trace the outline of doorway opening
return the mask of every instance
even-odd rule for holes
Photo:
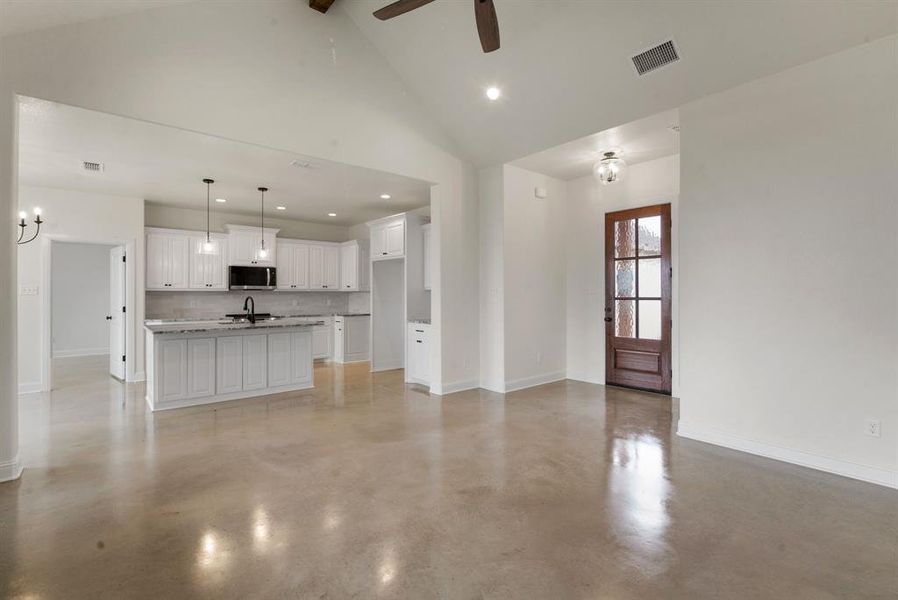
[[[53,386],[57,388],[76,383],[79,379],[109,377],[125,382],[127,372],[127,261],[125,245],[52,241],[50,245],[50,352]]]
[[[672,329],[671,204],[662,204],[608,213],[605,217],[605,308],[606,384],[642,389],[670,395],[672,384],[671,338]]]

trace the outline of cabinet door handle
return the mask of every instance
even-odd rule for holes
[[[386,255],[389,253],[385,252],[382,252],[382,255]]]
[[[421,333],[425,332],[422,330],[417,330],[416,328],[415,332]]]
[[[422,343],[422,340],[416,340],[416,343],[420,343],[418,344]]]

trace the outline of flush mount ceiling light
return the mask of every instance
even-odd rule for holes
[[[381,194],[380,197],[382,199],[387,200],[391,199],[391,195],[389,194],[383,193],[385,194]]]
[[[335,217],[338,215],[335,213],[328,213],[328,216],[331,217]]]
[[[211,210],[210,203],[211,185],[215,181],[209,178],[206,178],[201,181],[206,184],[207,190],[207,197],[206,201],[207,205],[206,209],[207,215],[207,219],[206,236],[204,241],[200,247],[200,253],[210,255],[218,255],[218,244],[211,239],[210,228],[210,216]]]
[[[499,99],[501,95],[501,91],[498,87],[492,86],[486,89],[486,94],[487,98],[492,101],[495,101]]]
[[[594,173],[600,180],[603,185],[607,185],[623,179],[627,166],[624,160],[619,157],[619,152],[610,151],[604,153],[602,159],[594,165]]]
[[[260,246],[256,253],[257,260],[267,260],[269,256],[269,250],[265,247],[264,224],[264,193],[268,191],[268,187],[259,187],[258,190],[260,193],[260,235],[261,241]]]
[[[282,211],[286,210],[286,207],[284,206],[276,206],[276,209],[280,211]]]
[[[224,198],[217,198],[214,200],[218,203],[225,203],[228,201]]]

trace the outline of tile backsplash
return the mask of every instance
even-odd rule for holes
[[[230,313],[241,313],[245,296],[253,296],[257,313],[267,312],[274,314],[333,314],[367,312],[369,308],[369,292],[287,292],[265,291],[229,292],[160,292],[146,292],[145,314],[147,319],[204,318],[218,318]]]

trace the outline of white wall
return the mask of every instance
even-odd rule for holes
[[[19,460],[18,438],[17,325],[17,306],[15,288],[17,269],[15,227],[0,227],[0,482],[18,478],[21,473],[22,466]],[[17,175],[18,171],[16,146],[17,126],[17,106],[11,85],[0,76],[0,218],[7,223],[14,223],[18,211],[17,192]],[[11,65],[9,55],[0,44],[0,75]]]
[[[434,182],[432,197],[434,244],[433,337],[438,359],[434,364],[435,392],[476,384],[478,372],[478,320],[470,317],[477,304],[477,241],[476,194],[472,170],[446,134],[429,118],[392,69],[337,4],[324,16],[308,8],[307,3],[286,0],[257,3],[188,3],[2,38],[0,42],[0,92],[27,95],[298,153]],[[2,140],[0,162],[12,161],[10,139]],[[0,133],[12,136],[11,115],[5,110]]]
[[[883,483],[898,486],[898,139],[898,36],[891,36],[689,104],[681,109],[680,291],[681,353],[681,410],[679,434]],[[882,438],[864,435],[865,419],[882,420]]]
[[[266,215],[265,226],[280,229],[277,236],[283,238],[339,242],[357,238],[351,236],[350,227],[307,222],[289,219],[272,218]],[[206,229],[206,210],[186,209],[146,203],[145,208],[145,226],[202,231]],[[210,230],[216,232],[225,232],[224,225],[229,224],[255,226],[259,226],[259,215],[247,215],[218,210],[214,205],[210,218]]]
[[[53,258],[51,266],[52,294],[51,305],[52,351],[54,357],[105,354],[109,353],[109,326],[105,316],[110,315],[110,251],[112,246],[62,242],[53,244]]]
[[[480,244],[480,386],[494,391],[506,392],[564,378],[566,358],[565,253],[565,224],[566,182],[510,165],[503,165],[478,171]],[[546,189],[548,196],[544,199],[534,197],[537,186]]]
[[[504,291],[504,196],[503,166],[478,170],[479,222],[479,236],[480,254],[479,258],[480,368],[480,387],[503,393],[505,388]]]
[[[677,397],[679,380],[678,353],[679,330],[678,323],[678,230],[679,156],[675,155],[630,166],[623,181],[604,186],[591,175],[568,182],[566,224],[567,262],[567,378],[601,384],[605,384],[605,335],[604,310],[605,304],[604,227],[605,213],[657,204],[671,203],[672,215],[672,265],[674,272],[672,291],[672,306],[673,326],[672,337],[673,395]]]
[[[503,246],[504,256],[504,328],[505,388],[510,390],[564,378],[566,369],[565,238],[566,185],[564,181],[506,164],[503,168],[504,202]],[[535,198],[535,187],[546,188],[548,195],[545,199]]]
[[[129,257],[130,264],[136,265],[133,271],[133,312],[138,327],[128,331],[127,355],[135,357],[129,368],[134,370],[129,379],[141,378],[143,370],[144,273],[142,268],[144,247],[144,208],[142,199],[36,187],[21,186],[18,191],[19,206],[26,211],[38,205],[44,210],[44,222],[40,239],[18,247],[18,286],[37,286],[39,294],[35,296],[19,296],[18,309],[19,330],[28,333],[18,337],[18,374],[19,388],[24,391],[40,390],[42,349],[50,338],[43,329],[45,301],[44,294],[46,259],[50,237],[56,241],[111,244],[116,245],[134,241],[136,256]]]

